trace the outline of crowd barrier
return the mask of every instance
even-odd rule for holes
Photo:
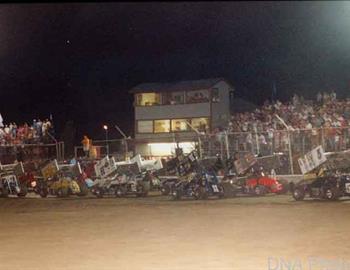
[[[265,156],[272,155],[279,153],[283,155],[288,159],[289,169],[285,173],[292,174],[296,174],[300,173],[299,166],[297,160],[319,145],[322,145],[325,152],[335,152],[350,149],[350,127],[344,127],[340,128],[329,128],[286,130],[277,130],[268,132],[264,131],[260,132],[222,132],[211,134],[195,135],[192,139],[187,137],[187,140],[195,141],[200,152],[201,158],[219,156],[223,159],[231,158],[235,153],[250,152],[258,156]],[[116,140],[94,140],[92,141],[98,156],[102,157],[107,154],[115,156],[118,160],[122,160],[126,157],[131,157],[136,154],[134,151],[137,140],[133,139],[118,139]],[[75,158],[85,156],[82,146],[75,146]]]
[[[0,164],[7,164],[15,162],[15,160],[22,159],[25,161],[32,161],[41,160],[56,159],[60,161],[64,159],[64,142],[58,142],[50,144],[31,144],[9,145],[0,145]]]

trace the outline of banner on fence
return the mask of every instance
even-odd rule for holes
[[[102,159],[95,164],[95,172],[97,177],[106,177],[112,173],[112,172],[116,171],[117,167],[116,163],[113,157],[110,160],[108,156],[106,156],[106,157]]]
[[[58,164],[56,159],[49,163],[41,169],[41,172],[44,178],[47,179],[52,177],[57,173],[59,169]]]
[[[303,175],[311,171],[316,168],[327,160],[327,159],[324,153],[323,147],[320,145],[309,152],[303,157],[299,158],[298,161],[300,169]]]
[[[235,167],[238,174],[242,174],[243,173],[257,162],[257,160],[253,154],[252,153],[248,153],[244,155],[243,158],[241,158],[235,161],[234,162]]]
[[[154,160],[146,160],[143,158],[142,158],[140,154],[138,154],[130,160],[130,163],[137,163],[139,167],[140,171],[147,170],[159,170],[163,168],[163,166],[161,161],[159,158]]]

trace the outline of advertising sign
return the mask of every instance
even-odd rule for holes
[[[298,161],[302,174],[305,174],[311,171],[316,168],[327,160],[327,159],[324,153],[323,147],[320,145],[309,152],[303,157],[299,158]]]
[[[238,174],[242,174],[243,173],[257,162],[257,160],[253,154],[252,153],[248,153],[244,155],[244,157],[239,159],[234,162],[235,167]]]
[[[115,161],[114,158],[109,159],[109,158],[107,155],[106,157],[96,163],[94,167],[95,168],[95,172],[97,177],[106,177],[112,173],[117,169],[117,166]]]
[[[160,159],[150,160],[146,160],[143,158],[142,158],[140,154],[138,154],[130,160],[130,163],[137,163],[141,171],[146,170],[159,170],[163,168],[163,167],[162,163]]]

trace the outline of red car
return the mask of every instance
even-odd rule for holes
[[[283,193],[284,189],[284,185],[277,180],[269,177],[263,176],[255,178],[248,178],[245,182],[245,187],[246,191],[249,191],[246,193],[253,193],[256,195],[263,195],[266,193]]]
[[[225,192],[227,192],[228,196],[235,196],[238,194],[243,194],[259,196],[266,195],[264,194],[269,193],[282,194],[288,192],[288,182],[284,180],[277,180],[273,178],[265,176],[263,173],[260,175],[252,175],[245,177],[238,177],[238,178],[234,176],[225,178],[222,183],[223,183]]]

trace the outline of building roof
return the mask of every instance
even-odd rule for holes
[[[200,90],[209,89],[219,82],[224,81],[228,83],[229,84],[224,78],[208,78],[210,79],[205,79],[186,81],[182,81],[163,83],[143,83],[136,86],[132,88],[129,92],[131,93],[154,92],[170,92],[183,91]]]

